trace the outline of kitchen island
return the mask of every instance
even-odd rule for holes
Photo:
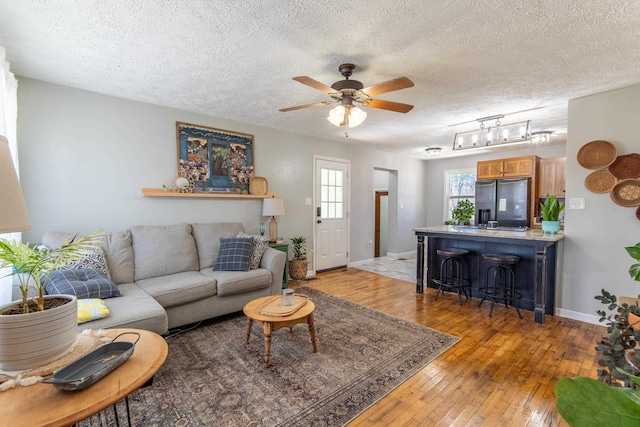
[[[554,315],[554,300],[557,274],[560,270],[559,262],[564,234],[550,235],[536,229],[517,231],[501,229],[481,229],[474,226],[434,226],[414,229],[417,239],[417,270],[416,293],[423,293],[425,285],[436,288],[433,279],[439,277],[440,262],[436,249],[456,248],[467,249],[470,253],[465,256],[464,263],[465,279],[470,281],[472,296],[480,297],[479,289],[482,283],[486,266],[481,259],[481,254],[507,254],[516,255],[521,258],[516,268],[516,288],[523,296],[519,302],[520,308],[533,311],[535,323],[543,323],[545,314]],[[425,237],[427,237],[426,258],[425,255]],[[427,266],[425,271],[425,257]]]

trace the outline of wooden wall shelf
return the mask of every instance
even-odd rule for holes
[[[233,193],[180,193],[175,190],[165,190],[161,188],[142,188],[142,195],[146,197],[166,197],[199,198],[220,198],[243,199],[258,199],[273,198],[277,196],[275,193],[268,193],[265,195],[239,194]]]

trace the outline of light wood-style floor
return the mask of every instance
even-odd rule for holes
[[[291,287],[309,286],[371,308],[457,336],[462,339],[450,349],[350,423],[348,427],[377,426],[567,426],[555,408],[554,385],[560,377],[581,375],[596,378],[597,354],[594,348],[605,332],[605,327],[554,316],[546,316],[544,325],[535,324],[532,312],[522,310],[524,319],[520,320],[512,307],[496,304],[493,317],[489,317],[489,304],[485,302],[479,309],[477,298],[459,306],[456,294],[447,293],[434,302],[435,291],[429,288],[424,295],[415,293],[415,284],[350,268],[320,274],[311,280],[291,283]],[[319,347],[321,352],[322,340],[320,336]]]

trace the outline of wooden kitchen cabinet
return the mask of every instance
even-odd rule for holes
[[[538,160],[536,156],[524,156],[520,157],[485,161],[477,162],[477,180],[508,178],[529,177],[535,176],[535,172],[537,160]]]
[[[538,198],[545,198],[547,194],[556,196],[558,198],[565,198],[566,194],[566,157],[560,157],[556,158],[548,158],[540,159],[539,164],[539,177],[540,181],[538,187]]]

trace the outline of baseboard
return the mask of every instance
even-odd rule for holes
[[[395,253],[387,252],[387,257],[396,259],[409,257],[417,254],[417,251],[415,250],[413,251],[406,252],[400,253]]]
[[[372,262],[376,259],[373,258],[372,259],[360,260],[361,261],[350,262],[348,263],[348,267],[353,267],[371,262]]]
[[[582,313],[564,309],[556,308],[554,313],[558,316],[580,321],[584,322],[598,325],[605,326],[605,324],[599,321],[600,317],[599,316]]]

